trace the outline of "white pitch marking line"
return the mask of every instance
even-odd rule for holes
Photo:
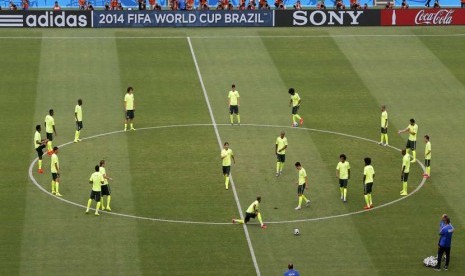
[[[394,201],[383,204],[369,210],[364,210],[343,214],[323,217],[295,220],[267,222],[269,224],[278,224],[302,222],[316,221],[341,217],[353,215],[385,207],[404,199],[412,195],[422,188],[426,180],[423,179],[419,186],[407,196],[398,199]],[[107,214],[137,219],[162,222],[208,225],[231,225],[231,223],[217,222],[186,221],[176,220],[162,219],[130,215],[120,213],[103,211]],[[308,128],[298,128],[298,129],[288,126],[287,126],[252,124],[243,124],[240,126],[266,127],[281,128],[288,128],[298,130],[306,130],[324,133],[344,136],[374,143],[377,143],[377,141],[357,136],[336,132],[324,130]],[[29,176],[34,185],[35,185],[43,192],[53,197],[62,201],[85,209],[85,206],[53,195],[40,185],[34,177],[32,171],[34,166],[38,159],[36,157],[32,162],[29,168]],[[138,128],[137,131],[157,129],[183,127],[212,126],[212,124],[184,124],[182,125],[176,125],[158,126]],[[122,133],[125,131],[119,130],[87,137],[81,140],[88,140],[114,134]],[[71,141],[60,145],[57,147],[63,147],[74,143]],[[417,160],[417,162],[425,172],[425,168],[423,164]],[[229,126],[229,124],[217,124],[217,126]],[[400,151],[400,149],[390,146],[390,148]]]
[[[189,46],[199,79],[207,105],[216,136],[220,150],[222,149],[222,142],[218,130],[217,126],[210,103],[209,99],[203,80],[194,51],[191,41],[188,36],[187,39]],[[242,224],[252,259],[255,269],[257,276],[261,275],[259,267],[256,258],[251,240],[249,234],[246,224]],[[237,206],[241,219],[244,219],[242,212],[242,208],[238,197],[233,178],[232,174],[229,175],[232,189]]]
[[[223,36],[192,36],[188,38],[193,39],[235,39],[258,38],[327,38],[331,38],[374,37],[461,37],[465,36],[465,33],[458,33],[456,34],[355,34],[353,35],[349,34],[345,34],[337,35],[339,34],[329,35],[269,35],[259,36],[255,35]],[[5,36],[0,36],[0,39],[71,39],[69,40],[78,39],[187,39],[183,36],[162,36],[158,37],[154,36],[119,36],[121,37],[113,36],[100,37],[86,36],[58,36],[54,37],[46,36],[33,36],[29,37],[23,36],[13,36],[9,37]]]

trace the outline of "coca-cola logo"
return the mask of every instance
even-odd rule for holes
[[[431,12],[428,10],[420,10],[417,14],[415,18],[415,24],[420,25],[450,25],[452,22],[454,10],[450,9],[441,9],[439,10],[432,10]]]

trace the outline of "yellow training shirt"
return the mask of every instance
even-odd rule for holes
[[[388,124],[387,122],[388,118],[388,114],[386,110],[382,112],[381,115],[381,127],[385,128],[385,126],[386,128]]]
[[[42,141],[40,132],[36,131],[34,137],[34,147],[37,149],[40,145],[41,144],[37,144],[37,140],[40,143]]]
[[[257,199],[256,201],[255,201],[250,205],[246,211],[248,213],[256,213],[254,212],[259,210],[259,203]]]
[[[54,122],[54,118],[52,116],[48,115],[46,115],[45,120],[46,128],[46,132],[48,133],[52,133],[54,132],[53,129],[54,124],[55,126]]]
[[[56,153],[53,153],[51,157],[51,171],[52,173],[56,173],[58,172],[56,168],[57,166],[59,169],[59,161],[58,157]],[[56,167],[55,165],[56,163]]]
[[[293,94],[295,95],[291,95],[292,105],[294,107],[298,105],[301,98],[300,97],[298,93]]]
[[[432,142],[428,141],[425,146],[425,159],[429,160],[430,158],[431,160],[431,143]]]
[[[95,191],[99,192],[101,191],[101,187],[102,183],[104,180],[103,175],[99,172],[94,172],[91,176],[89,180],[91,183],[92,181],[92,190]]]
[[[408,126],[409,134],[410,134],[408,139],[411,141],[416,141],[416,139],[418,131],[418,126],[419,125],[415,124],[413,126],[409,124]],[[411,132],[413,132],[416,134],[411,134]]]
[[[368,165],[364,167],[365,183],[363,184],[372,183],[373,183],[374,179],[374,176],[375,172],[373,166],[369,165]]]
[[[233,152],[230,148],[227,150],[223,149],[221,152],[222,161],[222,165],[225,166],[230,166],[231,164],[231,156],[233,156]]]
[[[285,154],[286,149],[285,149],[281,151],[278,151],[288,145],[288,142],[286,137],[282,138],[279,136],[276,141],[276,145],[278,145],[277,148],[277,154],[283,154],[281,155]]]
[[[348,179],[349,175],[350,165],[348,161],[344,161],[346,162],[339,162],[336,168],[339,172],[339,179]]]
[[[299,171],[299,179],[298,181],[299,185],[302,185],[306,183],[306,179],[307,175],[305,170],[302,166],[301,169]]]
[[[75,112],[77,116],[77,121],[81,122],[82,120],[82,107],[80,105],[76,105],[75,110]]]
[[[240,97],[239,92],[235,90],[236,91],[229,91],[228,97],[230,100],[230,105],[238,105],[238,98]]]
[[[126,110],[134,110],[134,95],[133,93],[129,94],[131,93],[126,93],[125,98],[124,96],[124,101],[126,104]]]

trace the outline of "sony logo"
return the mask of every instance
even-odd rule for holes
[[[323,10],[309,11],[302,10],[300,11],[295,11],[293,14],[293,26],[300,26],[311,25],[315,26],[328,25],[344,25],[344,18],[349,18],[350,22],[346,23],[346,25],[359,25],[358,19],[361,14],[363,14],[363,11],[354,11],[350,10],[346,11],[321,11]]]

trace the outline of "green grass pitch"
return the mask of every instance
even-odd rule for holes
[[[463,158],[465,83],[465,27],[433,28],[245,28],[66,30],[0,30],[1,143],[2,147],[0,207],[0,275],[258,275],[282,275],[290,261],[304,275],[424,275],[438,273],[423,267],[422,258],[436,254],[440,214],[449,213],[455,229],[449,275],[462,275],[465,270],[464,257]],[[74,107],[78,98],[83,98],[84,126],[81,143],[64,145],[59,154],[62,171],[61,192],[68,202],[59,200],[37,188],[29,177],[28,170],[36,155],[31,144],[35,125],[42,124],[48,109],[54,108],[57,131],[55,146],[71,142],[74,136]],[[417,157],[423,162],[424,145],[422,137],[429,133],[433,147],[432,176],[416,193],[399,201],[401,156],[395,148],[404,148],[407,135],[397,136],[397,130],[405,128],[410,118],[415,118],[419,126]],[[107,159],[107,172],[112,178],[112,210],[118,214],[84,215],[84,208],[69,203],[85,205],[90,191],[88,179],[95,165],[102,158]],[[261,229],[255,221],[246,228],[231,224],[231,218],[239,216],[238,201],[243,212],[258,194],[262,196],[262,216],[269,229]],[[238,200],[232,191],[224,189],[218,141],[228,141],[236,156],[236,164],[231,168]],[[362,183],[363,159],[371,156],[376,173],[373,197],[376,209],[361,213],[364,204]],[[311,206],[295,212],[297,171],[292,164],[300,160],[309,175]],[[340,201],[335,169],[340,153],[345,153],[352,166],[347,205]],[[135,88],[136,109],[135,132],[123,133],[123,98],[127,85]],[[275,177],[274,143],[281,130],[285,130],[289,142],[283,176]],[[230,126],[226,95],[233,82],[241,95],[241,126]],[[305,119],[304,128],[291,128],[288,87],[294,87],[303,99],[300,113]],[[387,104],[389,115],[389,141],[393,148],[377,146],[381,104]],[[41,187],[50,191],[50,158],[44,155],[44,174],[39,176],[35,165],[31,174]],[[423,172],[420,164],[413,164],[410,175],[409,193],[420,187]],[[301,236],[293,236],[293,228],[300,228]],[[211,117],[216,121],[217,135]]]

